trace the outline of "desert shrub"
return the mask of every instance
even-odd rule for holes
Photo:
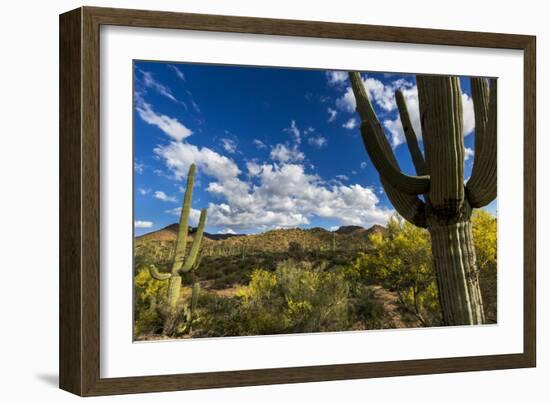
[[[383,304],[377,301],[371,287],[358,282],[352,282],[350,286],[350,296],[349,313],[353,328],[357,330],[370,329],[386,329],[395,327],[393,319],[386,310]]]
[[[199,298],[198,307],[198,317],[195,330],[192,337],[210,337],[233,336],[243,335],[247,332],[243,327],[244,320],[242,312],[241,303],[240,299],[236,297],[227,297],[219,296],[213,293],[204,292]]]
[[[485,314],[487,323],[496,323],[497,319],[497,218],[482,210],[476,210],[472,216],[473,232],[479,275],[480,286],[482,294]]]
[[[394,218],[389,221],[387,234],[376,233],[370,236],[372,251],[368,253],[359,253],[353,268],[349,270],[365,284],[379,284],[383,287],[398,294],[406,318],[412,316],[409,321],[413,322],[418,321],[425,326],[438,326],[441,322],[440,311],[434,273],[431,263],[431,252],[430,241],[428,232],[405,221]]]
[[[138,269],[134,279],[134,333],[136,337],[160,333],[163,325],[162,311],[162,307],[167,290],[167,281],[157,281],[150,276],[148,269],[143,267]]]
[[[298,263],[289,260],[279,264],[275,272],[258,269],[252,273],[251,281],[242,294],[242,306],[247,329],[250,334],[268,334],[344,330],[347,326],[348,306],[348,286],[341,274],[324,271],[322,267],[314,267],[310,264],[304,262]]]

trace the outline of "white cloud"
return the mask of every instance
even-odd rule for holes
[[[328,122],[333,122],[336,118],[338,111],[334,109],[329,107],[327,110],[329,114]]]
[[[146,87],[154,89],[155,91],[169,99],[175,102],[179,102],[172,93],[170,89],[164,85],[160,83],[155,80],[152,73],[137,69],[142,73],[143,82]]]
[[[365,169],[367,166],[367,164],[364,160],[362,163],[361,161],[360,167],[361,169]]]
[[[349,130],[355,129],[357,126],[357,119],[353,118],[351,118],[343,124],[342,127]]]
[[[329,84],[332,85],[341,85],[346,82],[348,77],[348,73],[343,71],[329,71],[325,73]]]
[[[247,193],[248,198],[232,193],[224,193],[223,185],[216,191],[226,197],[226,202],[218,204],[210,203],[209,208],[209,225],[245,229],[281,227],[290,227],[309,223],[312,216],[337,219],[343,224],[354,224],[367,226],[377,223],[385,224],[393,211],[378,207],[379,200],[372,189],[357,185],[327,187],[317,175],[305,174],[303,166],[295,164],[285,164],[280,166],[269,164],[263,164],[259,173],[260,185],[251,187]],[[247,203],[234,203],[235,196]]]
[[[419,141],[422,141],[421,134],[421,126],[419,109],[418,92],[417,87],[415,86],[411,88],[402,90],[409,113],[412,124]],[[473,106],[473,100],[466,94],[462,92],[463,120],[463,133],[465,137],[473,132],[475,124],[475,118]],[[406,142],[400,118],[398,115],[393,119],[388,119],[383,121],[383,126],[387,129],[391,136],[391,144],[393,148]]]
[[[200,210],[192,208],[190,210],[189,221],[189,225],[192,226],[197,226],[200,218]],[[165,213],[179,217],[180,217],[182,209],[182,207],[177,207],[171,209],[165,210]]]
[[[291,135],[293,139],[297,144],[301,144],[301,133],[299,129],[297,127],[295,120],[292,120],[290,126],[287,128],[283,129],[283,130]]]
[[[172,172],[177,180],[187,177],[189,166],[193,163],[197,164],[198,172],[218,178],[232,178],[237,176],[241,172],[236,164],[229,158],[221,155],[206,147],[200,148],[191,144],[176,142],[171,142],[166,145],[158,146],[154,149],[154,153],[163,159],[166,165]]]
[[[207,148],[200,149],[192,145],[173,142],[165,147],[157,147],[154,152],[161,156],[175,178],[183,178],[190,163],[195,162],[200,173],[213,177],[214,181],[209,183],[206,189],[212,196],[219,198],[221,202],[211,202],[208,206],[208,225],[232,230],[249,229],[263,230],[280,227],[293,227],[309,223],[313,216],[338,220],[342,225],[351,224],[368,226],[375,223],[384,224],[394,211],[379,206],[379,200],[374,191],[356,184],[347,186],[341,184],[329,185],[316,175],[306,173],[303,165],[281,161],[277,158],[277,163],[265,163],[261,164],[251,161],[247,163],[248,176],[253,177],[256,184],[239,179],[241,172],[233,161]],[[279,150],[283,147],[291,153],[299,151],[295,148],[289,149],[281,144]],[[170,209],[168,213],[178,215],[181,209]],[[192,212],[198,218],[199,211]]]
[[[154,196],[155,198],[165,202],[175,202],[177,201],[176,197],[172,196],[168,196],[165,192],[161,191],[155,191]]]
[[[184,74],[177,66],[173,65],[168,65],[168,66],[178,77],[180,79],[183,81],[185,81],[185,76]]]
[[[225,228],[217,232],[219,234],[230,234],[235,235],[236,233],[235,231],[230,228]]]
[[[349,180],[349,177],[345,175],[341,174],[340,175],[336,175],[336,178],[340,180]]]
[[[138,100],[136,107],[136,109],[140,117],[146,122],[157,127],[174,140],[180,141],[186,138],[192,134],[192,131],[179,122],[177,119],[166,116],[167,115],[158,114],[154,111],[151,105],[142,100]]]
[[[247,168],[249,176],[257,176],[261,171],[261,166],[255,162],[250,161],[246,163]]]
[[[253,144],[259,149],[263,149],[267,148],[267,145],[265,143],[258,139],[253,139]]]
[[[369,77],[362,80],[372,102],[386,112],[393,112],[397,110],[397,106],[395,100],[395,90],[401,90],[404,96],[407,105],[414,130],[421,141],[421,127],[419,111],[418,92],[417,87],[407,80],[399,79],[385,85],[380,81]],[[405,142],[402,124],[398,115],[391,119],[385,119],[382,123],[384,127],[390,135],[390,141],[393,148]],[[466,94],[462,92],[463,116],[463,130],[465,137],[473,132],[475,123],[473,104],[472,99]],[[344,95],[336,100],[336,104],[339,109],[349,112],[354,112],[356,104],[354,95],[351,87],[348,87]]]
[[[145,221],[138,220],[134,221],[134,228],[150,228],[153,226],[153,222],[149,221]]]
[[[151,189],[138,188],[138,190],[139,194],[143,196],[148,194],[149,192],[150,194]]]
[[[237,148],[236,142],[233,140],[229,138],[221,138],[222,146],[227,153],[233,154],[236,152]]]
[[[473,99],[466,94],[462,93],[463,117],[463,131],[464,137],[472,133],[475,127],[475,114],[473,104]]]
[[[389,112],[396,109],[395,92],[398,89],[404,90],[413,87],[413,84],[403,79],[396,80],[388,85],[384,85],[381,81],[370,77],[365,78],[367,79],[361,79],[367,91],[369,97],[371,101],[387,112]],[[348,86],[344,95],[336,100],[336,104],[338,108],[351,113],[355,111],[356,101],[351,86]]]
[[[299,151],[296,145],[292,147],[288,147],[282,144],[278,144],[274,147],[273,147],[270,153],[270,158],[275,161],[281,162],[282,163],[303,161],[305,157],[303,153]]]
[[[318,137],[312,137],[308,138],[308,143],[318,148],[320,148],[327,145],[327,140],[325,137],[321,136],[316,136]]]
[[[142,164],[135,162],[134,165],[134,171],[138,174],[142,174],[144,170],[144,164]]]
[[[465,161],[469,160],[469,159],[474,157],[474,150],[472,148],[466,147],[465,150]]]

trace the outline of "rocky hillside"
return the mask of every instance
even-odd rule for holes
[[[332,232],[322,228],[301,229],[299,228],[271,230],[263,233],[250,235],[220,234],[205,233],[201,247],[203,256],[217,256],[240,255],[254,253],[283,253],[289,251],[297,252],[302,251],[334,251],[338,250],[355,251],[365,250],[368,246],[369,236],[374,233],[385,233],[386,227],[375,225],[369,228],[357,226],[344,226]],[[164,228],[135,238],[135,248],[136,256],[145,255],[154,260],[165,260],[170,258],[170,254],[177,236],[178,224],[172,224]],[[194,231],[192,227],[189,234],[188,242],[192,242]]]

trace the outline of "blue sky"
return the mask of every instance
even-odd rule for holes
[[[214,233],[253,233],[281,227],[321,227],[332,229],[342,225],[363,225],[384,224],[394,211],[383,191],[377,173],[364,149],[360,136],[353,98],[346,73],[266,67],[248,67],[135,61],[134,66],[134,214],[136,235],[159,229],[178,220],[189,163],[198,164],[190,225],[195,224],[201,208],[208,208],[207,231]],[[376,111],[403,171],[414,175],[414,169],[403,137],[394,98],[396,88],[403,91],[414,124],[420,134],[417,94],[414,75],[377,73],[365,73],[363,78]],[[473,160],[474,118],[468,78],[461,80],[463,94],[465,137],[468,158],[465,164],[465,178],[470,175]],[[487,209],[495,214],[496,201]]]

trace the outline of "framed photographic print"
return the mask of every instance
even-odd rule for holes
[[[535,290],[535,40],[533,36],[83,7],[60,16],[60,387],[83,396],[531,367],[536,363]]]

